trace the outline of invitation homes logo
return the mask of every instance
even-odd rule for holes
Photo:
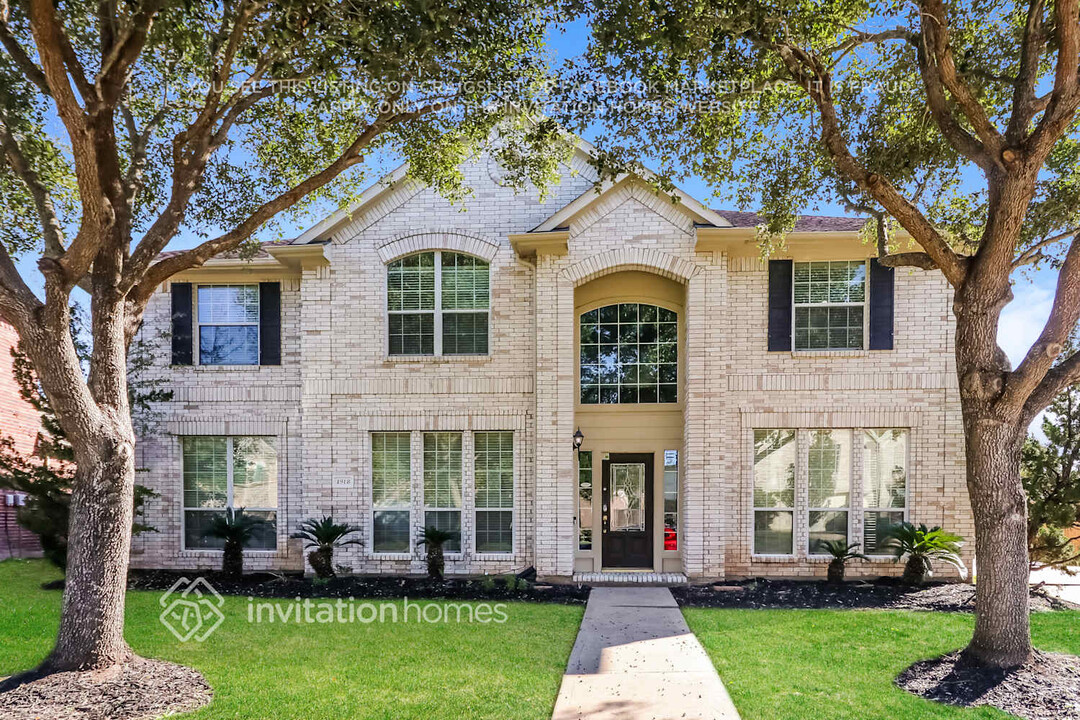
[[[292,625],[397,623],[438,624],[456,623],[503,624],[509,619],[506,603],[464,602],[415,602],[405,598],[399,601],[358,601],[354,599],[318,600],[301,598],[266,601],[248,597],[247,623]],[[194,581],[182,576],[159,599],[162,610],[158,620],[181,642],[204,642],[226,620],[223,611],[224,599],[204,577],[196,577]]]
[[[180,642],[196,641],[203,642],[221,625],[225,618],[221,609],[225,601],[204,577],[196,577],[194,581],[182,576],[159,598],[159,604],[164,608],[158,619]]]

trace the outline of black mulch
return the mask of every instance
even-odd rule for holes
[[[0,716],[6,720],[147,720],[194,710],[209,703],[212,697],[212,691],[202,675],[193,669],[164,661],[136,658],[129,663],[102,671],[56,673],[35,679],[12,678],[0,685]]]
[[[131,570],[128,579],[129,590],[167,591],[180,578],[205,577],[219,594],[268,598],[388,598],[482,600],[511,600],[566,604],[585,604],[589,593],[589,586],[563,584],[551,585],[537,584],[510,576],[494,576],[470,579],[446,579],[441,582],[415,577],[373,577],[357,576],[341,577],[322,581],[297,574],[259,573],[246,574],[239,580],[229,579],[216,572],[193,571]]]
[[[964,707],[990,705],[1027,720],[1080,720],[1080,657],[1036,651],[1034,658],[1026,665],[1011,670],[991,669],[966,663],[961,653],[956,652],[937,658],[916,663],[899,675],[895,684],[908,691],[935,701]]]
[[[973,612],[975,589],[973,585],[961,583],[937,583],[919,587],[909,587],[890,577],[871,582],[851,582],[835,585],[822,581],[793,581],[761,579],[701,586],[676,587],[671,590],[681,606],[702,607],[781,609],[814,609],[837,608],[918,610],[949,612]],[[1075,605],[1053,597],[1041,590],[1032,590],[1031,607],[1033,611],[1076,609]]]

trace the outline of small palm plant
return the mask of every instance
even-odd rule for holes
[[[302,522],[297,531],[290,536],[305,541],[304,549],[309,551],[307,558],[317,577],[325,579],[335,577],[333,561],[334,549],[350,545],[359,545],[363,542],[358,538],[346,539],[349,535],[360,531],[361,527],[345,523],[336,523],[332,516],[325,516],[320,520],[309,519]]]
[[[243,548],[256,532],[266,524],[265,520],[245,514],[243,508],[227,508],[223,515],[215,515],[211,522],[204,532],[205,536],[224,540],[222,567],[222,573],[233,578],[239,578],[243,571]]]
[[[837,539],[829,541],[822,541],[818,546],[832,558],[828,566],[827,575],[829,583],[842,583],[844,579],[846,562],[855,559],[867,559],[865,555],[856,551],[860,543],[848,543],[846,539]]]
[[[920,585],[933,575],[933,561],[940,561],[953,566],[959,571],[961,578],[967,578],[967,569],[960,555],[963,544],[963,537],[943,531],[939,525],[929,529],[925,524],[916,525],[905,522],[901,522],[890,527],[886,532],[888,539],[887,543],[895,552],[897,562],[906,554],[907,560],[901,580],[907,584]]]
[[[422,538],[420,542],[426,546],[426,557],[429,579],[436,581],[442,581],[445,565],[444,552],[443,547],[445,543],[458,537],[459,533],[439,529],[433,526],[429,526],[424,529]]]

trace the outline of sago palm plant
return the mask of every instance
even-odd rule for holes
[[[943,531],[939,525],[929,529],[925,524],[916,525],[905,522],[892,525],[886,532],[888,546],[895,552],[897,562],[906,554],[907,560],[901,580],[907,584],[920,585],[933,575],[933,561],[940,561],[957,568],[962,579],[967,577],[967,569],[960,555],[963,544],[963,537]]]
[[[227,508],[221,516],[216,514],[204,532],[205,536],[224,540],[222,564],[222,572],[229,577],[239,578],[243,571],[243,548],[254,535],[255,531],[263,527],[267,523],[263,519],[244,514],[244,508]]]
[[[848,543],[846,539],[838,539],[829,541],[822,541],[819,546],[827,554],[832,558],[828,567],[827,575],[829,583],[843,583],[845,575],[846,562],[855,559],[867,559],[865,555],[856,551],[860,547],[860,543]]]
[[[445,564],[443,544],[458,537],[459,533],[439,529],[433,526],[429,526],[424,529],[420,542],[426,546],[426,558],[429,578],[435,581],[442,581]]]
[[[361,530],[359,526],[335,522],[332,516],[324,516],[321,520],[309,519],[300,523],[298,531],[290,536],[305,541],[304,549],[308,551],[307,558],[317,577],[325,579],[335,577],[333,558],[335,548],[351,545],[362,545],[362,539],[346,537]]]

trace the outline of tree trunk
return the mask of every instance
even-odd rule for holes
[[[243,572],[243,544],[237,540],[227,539],[223,547],[222,566],[222,573],[232,579],[241,579]]]
[[[982,664],[999,667],[1013,667],[1026,663],[1032,655],[1029,622],[1029,567],[1027,545],[1027,517],[1026,500],[1019,472],[1021,446],[1026,430],[996,419],[976,418],[966,421],[967,480],[976,529],[977,578],[976,583],[976,619],[974,637],[964,653]]]
[[[909,556],[905,566],[901,579],[904,584],[916,586],[920,586],[924,584],[931,571],[928,559],[920,555]]]
[[[429,578],[435,581],[442,581],[444,568],[445,564],[443,548],[441,544],[429,543],[427,547],[427,567]]]
[[[56,646],[42,668],[52,672],[102,668],[127,661],[132,654],[123,637],[126,586],[130,547],[134,477],[133,439],[118,433],[110,437],[103,437],[90,448],[75,446],[77,467],[71,501],[68,541],[68,561],[60,625]]]
[[[317,577],[325,579],[335,577],[336,574],[333,565],[333,547],[324,547],[313,550],[307,554],[308,560]]]

